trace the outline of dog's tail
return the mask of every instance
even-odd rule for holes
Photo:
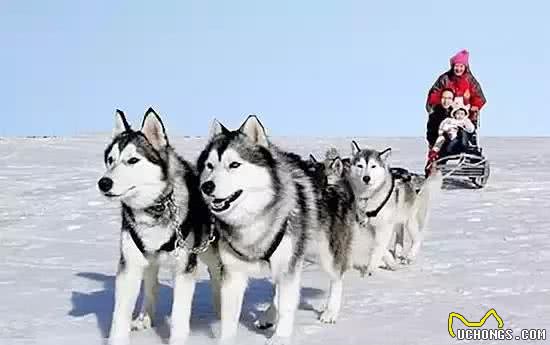
[[[419,225],[420,230],[424,229],[428,219],[430,206],[439,193],[440,193],[443,181],[443,176],[441,172],[434,168],[429,176],[425,181],[418,194],[413,207],[412,213],[412,217],[415,217]]]

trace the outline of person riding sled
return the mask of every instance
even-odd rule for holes
[[[476,128],[472,121],[469,119],[468,114],[470,109],[470,105],[465,105],[462,97],[456,97],[452,107],[450,117],[446,118],[440,123],[438,131],[438,136],[430,150],[428,156],[428,161],[426,165],[426,171],[429,171],[430,167],[434,161],[442,157],[459,154],[468,151],[469,145],[470,135],[474,133]]]
[[[472,73],[469,64],[469,52],[466,50],[462,50],[449,59],[451,68],[446,72],[439,76],[429,91],[426,104],[426,109],[429,114],[433,112],[436,105],[440,104],[442,93],[445,89],[449,89],[453,91],[455,97],[462,97],[464,101],[465,105],[470,105],[469,118],[477,125],[477,121],[479,112],[486,102],[486,99],[479,83]]]
[[[435,106],[432,113],[429,116],[427,123],[426,134],[426,139],[428,143],[429,149],[431,149],[435,143],[439,135],[439,127],[442,121],[450,117],[452,110],[453,110],[452,105],[454,101],[454,91],[447,88],[443,90],[442,89],[440,103]]]

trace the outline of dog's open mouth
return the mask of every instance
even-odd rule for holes
[[[125,195],[132,190],[136,188],[137,187],[133,186],[124,192],[120,194],[115,194],[111,192],[108,192],[104,193],[104,196],[111,198],[115,198],[124,196]]]
[[[231,204],[238,199],[241,195],[243,191],[242,190],[238,190],[232,194],[228,197],[223,199],[215,198],[211,203],[211,208],[213,212],[221,212],[225,211],[230,208]]]

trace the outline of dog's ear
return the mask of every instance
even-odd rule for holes
[[[352,140],[351,149],[352,147],[352,156],[354,156],[362,150],[360,148],[356,141]]]
[[[383,150],[384,151],[379,152],[379,155],[382,160],[387,161],[391,156],[391,151],[392,151],[391,147],[389,147]]]
[[[270,145],[269,144],[267,137],[266,131],[264,127],[259,120],[255,115],[249,115],[248,117],[238,130],[247,136],[254,144],[266,147]]]
[[[331,169],[338,175],[336,176],[341,176],[343,172],[344,168],[344,166],[341,158],[340,157],[336,157],[332,162],[331,165]]]
[[[318,160],[312,155],[314,154],[310,154],[309,156],[309,160],[313,163],[318,163]]]
[[[209,138],[210,140],[216,136],[220,134],[224,134],[225,135],[230,133],[230,130],[229,130],[222,124],[216,119],[214,119],[211,124],[209,134]]]
[[[126,119],[124,112],[118,109],[116,109],[115,116],[115,126],[112,133],[113,137],[115,137],[120,134],[131,129],[130,125],[129,124]]]
[[[161,120],[159,115],[152,109],[154,108],[149,108],[145,114],[143,120],[142,124],[141,131],[156,150],[160,150],[168,146],[168,140],[164,126]]]
[[[351,159],[349,158],[343,158],[342,161],[344,168],[346,171],[350,169],[351,167]]]

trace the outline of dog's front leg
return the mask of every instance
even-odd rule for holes
[[[325,309],[320,316],[320,321],[324,323],[335,323],[338,317],[341,306],[342,295],[343,291],[343,275],[340,275],[335,278],[331,279],[330,286],[329,294],[326,305]]]
[[[374,245],[367,268],[367,274],[370,276],[374,274],[378,270],[378,266],[382,263],[382,259],[388,251],[387,247],[392,236],[393,230],[393,226],[383,225],[375,228]]]
[[[278,278],[277,283],[278,295],[278,320],[276,330],[274,336],[267,341],[267,345],[277,345],[290,344],[294,324],[295,314],[299,302],[300,296],[301,269],[301,264],[298,264],[294,272],[284,274]]]
[[[223,273],[221,288],[221,329],[220,344],[233,344],[235,340],[236,335],[243,302],[244,293],[247,285],[248,277],[246,273],[241,271],[230,270],[225,267]]]
[[[212,303],[214,311],[218,319],[221,319],[221,300],[220,296],[221,282],[222,281],[221,274],[221,268],[216,267],[214,268],[208,268],[210,278],[210,282],[212,295]]]
[[[395,258],[399,258],[401,256],[404,249],[404,225],[402,224],[397,224],[394,229],[395,235],[395,240],[393,248],[394,251],[393,254]]]
[[[402,263],[406,264],[410,264],[415,261],[423,239],[423,234],[420,230],[420,225],[416,219],[412,219],[407,222],[406,227],[407,231],[410,236],[411,240],[411,247],[405,252],[403,256]]]
[[[144,289],[144,299],[140,314],[136,319],[132,321],[132,330],[143,330],[152,327],[154,320],[156,308],[156,302],[158,295],[158,285],[159,287],[158,279],[159,265],[156,259],[151,259],[149,264],[145,269],[143,273]]]
[[[131,323],[132,313],[139,293],[141,280],[143,275],[143,267],[134,263],[126,261],[126,262],[119,264],[119,268],[117,274],[115,284],[115,303],[110,334],[109,344],[114,345],[125,345],[129,344],[130,329]]]
[[[195,272],[186,272],[181,267],[177,267],[174,273],[173,301],[171,323],[170,345],[184,344],[189,334],[190,328],[190,320],[192,303],[195,286]]]
[[[271,328],[276,324],[277,320],[277,316],[278,312],[277,313],[278,293],[278,286],[276,283],[273,287],[273,297],[272,302],[268,308],[261,316],[256,323],[256,328],[263,330]]]

